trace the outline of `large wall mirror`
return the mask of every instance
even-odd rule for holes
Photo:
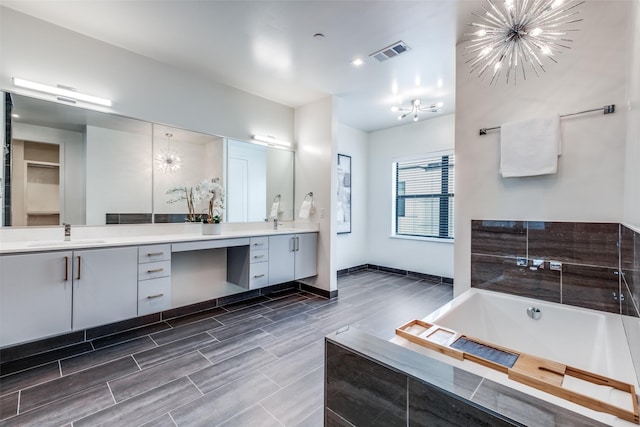
[[[222,220],[229,222],[263,221],[276,215],[281,220],[293,220],[293,152],[176,128],[18,95],[11,93],[7,107],[5,135],[11,135],[6,157],[11,167],[4,167],[3,224],[14,226],[58,225],[64,223],[76,225],[133,224],[179,222],[187,220],[187,206],[180,193],[172,190],[194,188],[205,179],[219,178],[226,190],[226,208]],[[204,211],[205,203],[195,207],[197,213]]]

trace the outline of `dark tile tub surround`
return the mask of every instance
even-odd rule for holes
[[[625,302],[628,298],[621,300],[620,291],[624,294],[633,294],[632,287],[626,290],[620,279],[620,263],[629,266],[627,275],[637,282],[638,252],[633,252],[636,247],[637,234],[618,223],[601,223],[473,220],[471,240],[471,286],[491,290],[609,312],[638,316],[637,310],[629,310]],[[561,271],[550,270],[550,260],[562,263]],[[536,268],[533,264],[535,260],[544,260],[542,267]],[[518,261],[524,261],[526,265],[519,265]],[[618,251],[620,240],[622,249]]]
[[[621,230],[620,268],[622,275],[622,291],[625,297],[622,303],[622,311],[624,315],[636,316],[640,317],[640,233],[622,225]]]
[[[578,414],[423,355],[385,340],[367,334],[354,328],[327,335],[325,342],[325,426],[345,426],[364,425],[375,426],[534,426],[601,426],[602,424]]]
[[[152,217],[151,213],[106,213],[106,225],[123,224],[148,224],[152,222]]]

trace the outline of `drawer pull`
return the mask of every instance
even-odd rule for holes
[[[161,256],[165,253],[163,252],[154,252],[152,253],[148,253],[147,255],[148,257]]]
[[[157,268],[155,269],[147,270],[147,273],[151,274],[152,273],[158,273],[163,271],[165,269],[163,268]]]
[[[256,246],[260,246],[264,245],[264,242],[256,242],[252,245]]]
[[[259,275],[254,275],[254,278],[260,278],[265,276],[265,274],[257,274]]]
[[[161,294],[158,294],[147,296],[147,299],[152,299],[159,298],[165,295],[163,293],[159,293]]]
[[[257,259],[263,258],[265,255],[263,254],[261,255],[255,255],[254,258]]]

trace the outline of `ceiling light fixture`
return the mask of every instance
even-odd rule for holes
[[[170,133],[166,133],[165,135],[168,139],[166,150],[163,151],[157,154],[156,159],[159,169],[166,173],[173,173],[177,171],[181,168],[182,164],[182,160],[179,156],[177,152],[171,149],[171,139],[174,135]]]
[[[483,15],[472,14],[482,21],[468,24],[477,31],[465,34],[473,37],[466,48],[474,57],[465,62],[471,66],[472,73],[477,72],[479,78],[483,79],[489,75],[491,76],[490,84],[497,80],[501,72],[505,70],[507,84],[513,73],[513,80],[515,85],[519,67],[525,80],[526,78],[526,69],[530,67],[537,76],[546,71],[542,61],[545,57],[557,63],[554,55],[571,48],[565,44],[573,40],[565,38],[568,32],[579,30],[565,28],[582,20],[574,17],[581,11],[574,9],[583,4],[585,0],[486,0],[489,6]],[[504,7],[498,7],[501,2]]]
[[[351,63],[355,66],[360,66],[364,64],[364,62],[361,58],[357,58],[351,61]]]
[[[291,147],[291,143],[286,141],[280,140],[272,136],[256,135],[252,135],[252,139],[257,143],[261,145],[267,145],[265,146],[285,148]]]
[[[51,86],[14,77],[13,80],[14,85],[23,88],[54,95],[61,101],[74,103],[77,101],[81,101],[108,107],[112,107],[112,101],[108,99],[85,94],[77,92],[74,88],[59,85],[57,86]]]
[[[422,105],[420,99],[415,99],[411,101],[411,107],[405,108],[395,106],[391,108],[391,112],[403,112],[405,113],[397,117],[399,121],[405,118],[410,115],[413,115],[413,121],[417,121],[419,112],[431,112],[436,113],[442,111],[439,109],[443,106],[443,102],[433,103],[429,105]]]

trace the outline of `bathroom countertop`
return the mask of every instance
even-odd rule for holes
[[[129,235],[102,235],[98,233],[90,236],[84,235],[73,238],[73,232],[70,242],[62,239],[34,239],[11,241],[0,241],[0,254],[29,253],[36,252],[113,247],[156,244],[166,244],[244,238],[318,232],[318,229],[300,228],[283,228],[278,230],[268,229],[253,229],[224,231],[218,235],[205,235],[193,232],[180,233]]]

